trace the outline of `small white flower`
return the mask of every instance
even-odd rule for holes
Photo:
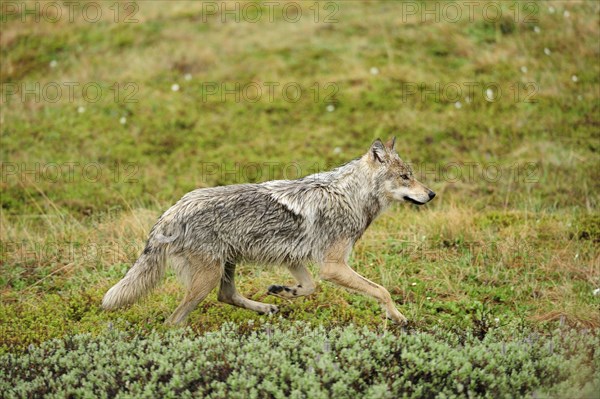
[[[49,64],[50,68],[55,68],[58,64],[59,63],[55,60],[52,60]]]
[[[127,122],[127,118],[124,116],[119,119],[120,124],[125,125]]]
[[[416,286],[417,284],[418,283],[414,282],[410,284],[413,286]]]
[[[370,68],[370,73],[373,75],[378,75],[380,71],[379,70],[377,67],[374,67]]]
[[[538,26],[534,26],[534,32],[539,34],[541,31],[541,30]]]
[[[600,288],[597,288],[593,290],[593,295],[596,296],[600,295]]]
[[[549,13],[553,14],[555,12],[555,8],[553,6],[549,6],[548,9]]]
[[[527,74],[528,70],[527,66],[521,66],[520,71],[525,74],[526,72]]]
[[[494,320],[494,321],[497,325],[500,321],[500,319],[496,317]]]
[[[427,300],[431,300],[431,297],[427,296],[429,297],[426,297]]]
[[[578,79],[577,75],[572,75],[571,79],[572,79],[573,82],[577,82],[578,80]]]
[[[77,112],[81,114],[85,112],[86,109],[84,108],[86,107],[80,106],[77,108]]]
[[[565,10],[563,14],[563,15],[565,18],[569,18],[570,16],[570,12],[567,10]]]
[[[544,48],[544,53],[549,56],[551,54],[551,50],[548,48]]]
[[[462,108],[462,105],[460,101],[456,101],[454,105],[456,109],[458,109]]]
[[[184,76],[184,78],[186,81],[190,81],[192,79],[192,75],[190,73],[186,73]]]
[[[175,92],[179,91],[180,87],[179,85],[175,83],[175,84],[172,85],[171,88],[172,91]]]
[[[494,101],[494,93],[492,89],[490,88],[488,88],[485,93],[486,99],[487,101],[492,102]]]
[[[339,154],[342,153],[342,149],[339,147],[335,147],[333,150],[334,155],[335,154]]]
[[[335,110],[335,106],[332,104],[328,104],[326,108],[327,112],[333,112]]]
[[[579,255],[579,253],[576,253],[574,257],[575,260],[578,259]]]

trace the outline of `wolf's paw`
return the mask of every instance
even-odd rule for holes
[[[408,319],[403,315],[399,312],[398,313],[397,311],[392,314],[389,313],[391,312],[386,312],[386,318],[399,325],[400,326],[406,326],[408,323]]]
[[[298,292],[296,288],[291,288],[286,286],[278,285],[270,285],[267,290],[267,294],[283,298],[294,298],[298,296]]]
[[[279,310],[277,306],[275,305],[266,304],[264,310],[258,311],[258,314],[263,315],[273,315],[279,312]]]

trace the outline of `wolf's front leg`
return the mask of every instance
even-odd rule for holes
[[[342,261],[337,261],[333,262],[327,262],[322,265],[321,270],[321,274],[322,278],[352,290],[368,295],[377,299],[385,310],[388,318],[401,325],[405,325],[408,321],[404,315],[397,310],[389,292],[383,287],[363,277],[348,266],[346,262]]]
[[[268,287],[268,294],[288,299],[291,299],[312,294],[314,291],[316,286],[308,269],[302,264],[289,266],[288,269],[298,282],[298,285],[292,287],[279,285],[272,285]]]

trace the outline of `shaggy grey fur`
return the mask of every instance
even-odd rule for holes
[[[331,262],[332,250],[343,245],[342,263],[346,260],[352,247],[376,217],[394,200],[405,200],[421,204],[433,198],[433,192],[414,179],[411,169],[395,153],[393,140],[386,146],[377,139],[365,155],[328,172],[319,173],[295,180],[270,181],[258,184],[242,184],[194,190],[184,196],[161,216],[151,231],[144,251],[124,278],[107,292],[103,300],[103,308],[110,309],[132,303],[158,283],[164,272],[167,258],[174,258],[176,271],[190,291],[195,278],[202,275],[205,265],[218,265],[221,279],[233,278],[232,270],[225,274],[225,264],[234,267],[237,263],[248,261],[259,263],[284,264],[293,269],[312,263],[322,265]],[[253,301],[253,306],[238,305],[262,311]],[[305,284],[312,284],[305,275]]]

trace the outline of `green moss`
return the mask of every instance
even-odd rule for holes
[[[522,215],[512,212],[490,211],[478,217],[476,222],[483,227],[505,228],[516,224],[523,221]]]
[[[599,243],[600,241],[600,215],[596,214],[582,216],[579,221],[579,225],[575,234],[574,234],[578,239],[583,240],[588,240],[592,242]]]

